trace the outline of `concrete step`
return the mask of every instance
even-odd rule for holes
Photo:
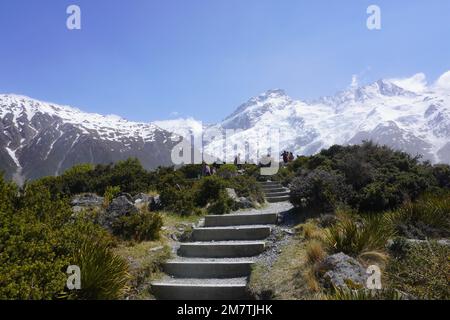
[[[272,203],[280,202],[289,201],[290,197],[289,195],[285,196],[271,197],[266,197],[267,202]]]
[[[226,242],[202,242],[182,243],[178,250],[178,255],[184,257],[214,258],[250,257],[258,255],[264,251],[265,247],[265,242],[257,241],[232,241]]]
[[[272,182],[268,183],[262,183],[260,184],[262,188],[278,187],[282,185],[281,184],[277,182]]]
[[[164,272],[169,275],[179,278],[228,278],[245,277],[250,275],[253,262],[251,261],[215,261],[211,259],[213,261],[169,261],[163,265]]]
[[[274,197],[289,196],[290,192],[284,191],[280,192],[271,192],[265,193],[265,196],[268,197]]]
[[[209,215],[205,216],[204,227],[210,227],[231,226],[254,225],[268,225],[277,223],[277,213],[251,214],[238,214],[216,215]]]
[[[238,226],[234,227],[219,227],[199,228],[195,228],[192,233],[192,237],[193,241],[216,241],[239,240],[261,240],[266,238],[270,235],[271,229],[269,226]]]
[[[152,292],[157,299],[170,300],[234,300],[247,299],[249,298],[246,287],[247,286],[247,282],[245,278],[238,278],[237,280],[231,279],[209,279],[201,281],[197,279],[179,279],[167,280],[159,282],[153,282],[151,285]]]
[[[265,193],[276,192],[285,192],[289,190],[289,189],[282,187],[273,187],[275,188],[270,188],[264,189],[264,187],[262,191]]]

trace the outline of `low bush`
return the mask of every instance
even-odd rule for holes
[[[406,254],[398,258],[391,259],[385,271],[389,286],[412,295],[417,298],[422,299],[429,299],[450,300],[450,287],[448,283],[450,276],[450,270],[448,262],[450,251],[448,246],[440,245],[434,242],[429,243],[415,244],[411,245]]]
[[[126,240],[144,241],[155,240],[159,238],[160,232],[163,225],[162,217],[159,213],[144,211],[136,214],[132,214],[128,216],[124,216],[120,217],[117,221],[113,223],[113,233],[118,236]]]
[[[216,200],[213,201],[207,209],[208,213],[213,214],[220,215],[228,213],[233,209],[234,201],[228,196],[226,192],[222,191],[219,195]]]
[[[226,185],[225,180],[217,176],[210,176],[204,178],[198,183],[196,191],[196,197],[195,201],[198,206],[203,207],[205,206],[212,200],[218,199],[220,194],[225,189]]]
[[[301,176],[294,179],[291,184],[291,189],[290,198],[292,203],[298,207],[322,213],[325,212],[333,212],[341,203],[345,203],[351,193],[351,189],[344,182],[344,178],[336,173],[317,169],[313,171],[303,173]]]
[[[231,164],[223,164],[225,165],[221,165],[219,169],[217,171],[217,175],[222,178],[225,179],[230,179],[236,176],[237,176],[237,169],[235,165]]]
[[[160,199],[163,206],[166,210],[171,211],[177,214],[185,216],[198,214],[200,210],[195,203],[195,192],[191,189],[179,189],[172,187],[167,187],[161,191],[160,195]]]

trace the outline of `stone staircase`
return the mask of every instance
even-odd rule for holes
[[[260,182],[269,204],[268,208],[232,214],[222,215],[211,215],[205,216],[204,222],[193,230],[190,242],[180,243],[176,249],[176,258],[165,263],[163,267],[166,277],[158,281],[151,283],[151,289],[157,299],[184,300],[229,300],[248,299],[247,286],[248,280],[255,257],[261,254],[265,249],[266,244],[264,240],[271,235],[272,226],[276,224],[278,219],[277,202],[289,201],[289,191],[276,182]]]
[[[247,282],[254,262],[252,258],[262,253],[265,249],[265,244],[263,240],[271,234],[271,226],[277,223],[278,213],[238,213],[225,215],[212,215],[206,216],[202,227],[194,228],[192,235],[192,242],[180,243],[176,258],[165,263],[164,268],[167,277],[151,284],[152,291],[157,299],[190,300],[248,299]]]
[[[289,189],[286,188],[277,182],[267,181],[263,181],[265,182],[260,182],[260,184],[262,188],[266,198],[267,202],[272,203],[287,201],[289,201]]]

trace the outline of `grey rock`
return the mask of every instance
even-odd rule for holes
[[[225,189],[228,196],[230,198],[234,201],[237,202],[239,201],[239,199],[234,189],[230,188],[227,188]]]
[[[323,262],[320,269],[322,270],[323,274],[322,279],[326,287],[331,287],[356,289],[365,287],[368,275],[366,273],[366,269],[355,259],[341,252],[327,257]]]
[[[102,206],[103,204],[104,198],[92,193],[87,193],[85,194],[77,195],[72,198],[71,205],[74,207],[80,207],[84,208],[87,207],[91,207]]]
[[[139,193],[133,197],[133,201],[135,205],[144,204],[148,204],[150,201],[150,196],[144,193]]]
[[[159,195],[155,195],[150,197],[148,207],[150,211],[157,211],[162,210],[163,207],[161,202],[160,197]]]
[[[237,204],[238,208],[242,209],[246,209],[253,208],[253,202],[249,199],[245,197],[240,197],[237,202]]]
[[[138,209],[134,205],[124,194],[112,200],[111,204],[109,206],[104,214],[100,217],[99,222],[102,226],[110,230],[112,229],[112,225],[122,216],[127,216],[138,213]]]

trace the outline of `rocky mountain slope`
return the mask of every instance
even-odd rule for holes
[[[179,141],[180,137],[164,130],[153,124],[130,122],[116,116],[104,116],[96,114],[85,113],[75,108],[37,101],[24,96],[8,95],[0,95],[0,170],[4,171],[7,178],[14,178],[18,183],[26,179],[32,179],[49,175],[56,175],[78,163],[109,163],[133,157],[139,158],[143,165],[149,169],[161,165],[170,163],[170,154],[174,145]]]

